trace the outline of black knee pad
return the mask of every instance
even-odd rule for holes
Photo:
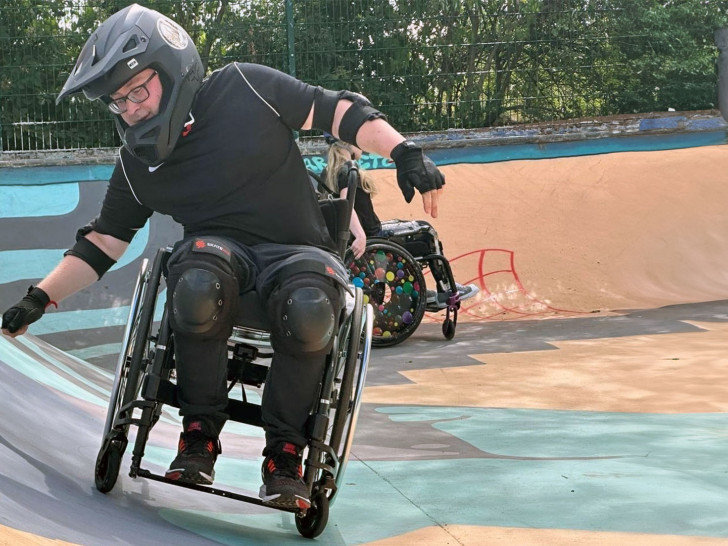
[[[311,356],[327,354],[331,349],[338,324],[343,301],[342,288],[330,280],[314,273],[297,274],[286,281],[271,294],[269,301],[269,315],[272,325],[271,342],[274,350],[294,356],[300,354]]]
[[[217,240],[198,238],[182,246],[171,256],[168,264],[169,272],[167,283],[168,287],[168,308],[172,330],[207,338],[227,338],[230,334],[239,299],[240,272],[238,264],[233,261],[232,256],[224,245]]]

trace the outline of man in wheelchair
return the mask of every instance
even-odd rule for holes
[[[294,137],[294,131],[316,129],[332,133],[344,141],[394,160],[406,200],[412,200],[415,188],[422,194],[425,212],[435,217],[444,177],[427,157],[386,122],[386,117],[361,95],[312,86],[266,66],[234,62],[206,76],[195,45],[184,29],[160,13],[134,4],[112,15],[91,34],[57,100],[79,92],[104,102],[113,115],[122,144],[99,215],[76,233],[76,241],[53,270],[2,316],[2,333],[13,337],[23,334],[47,309],[99,279],[118,261],[137,232],[154,212],[170,215],[184,227],[184,239],[176,243],[167,265],[167,310],[175,340],[175,357],[180,413],[184,420],[177,453],[165,475],[168,480],[197,484],[213,483],[214,463],[222,451],[218,435],[227,419],[227,345],[241,294],[255,289],[266,306],[274,355],[263,396],[262,417],[265,427],[262,500],[274,507],[305,509],[311,502],[301,477],[301,451],[306,445],[305,428],[344,301],[349,278],[327,229]]]

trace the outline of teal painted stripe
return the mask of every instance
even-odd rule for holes
[[[12,250],[0,251],[0,284],[26,279],[44,278],[61,260],[66,249],[25,249],[21,250]],[[109,271],[115,271],[131,263],[143,254],[148,244],[150,230],[148,222],[137,234],[122,257]]]
[[[10,250],[0,251],[0,284],[12,282],[19,280],[26,279],[44,278],[58,263],[62,259],[65,249],[28,249],[26,250]]]
[[[67,214],[75,210],[79,202],[79,188],[78,183],[65,183],[46,186],[0,186],[0,218],[12,218],[57,216]]]
[[[622,152],[655,151],[725,144],[728,143],[728,133],[723,130],[660,135],[643,135],[611,137],[564,142],[532,143],[499,145],[486,145],[432,149],[427,151],[427,155],[438,165],[446,165],[464,163],[487,163],[517,160],[547,159]],[[394,168],[393,162],[372,154],[364,154],[359,162],[362,167],[369,170]],[[307,168],[319,175],[326,164],[325,157],[307,155],[304,159]],[[467,141],[453,139],[452,146],[463,144]]]
[[[512,144],[500,146],[484,146],[469,148],[436,149],[428,151],[428,155],[439,165],[466,163],[486,163],[515,160],[547,159],[623,152],[654,151],[727,144],[728,134],[725,130],[708,132],[659,135],[645,135],[614,137],[568,142],[554,142],[538,144]]]
[[[67,311],[51,311],[45,314],[41,320],[31,325],[29,330],[35,335],[42,335],[77,330],[83,330],[125,325],[129,312],[129,306],[122,306],[113,308]]]
[[[118,355],[121,349],[121,343],[108,343],[110,344],[97,345],[75,350],[66,351],[71,355],[81,360],[85,361],[94,358],[111,355]]]
[[[75,398],[103,407],[107,406],[108,393],[95,386],[94,390],[100,391],[107,395],[103,399],[80,387],[54,370],[39,364],[38,360],[20,349],[3,336],[0,336],[0,352],[4,363],[33,380],[57,390]],[[41,354],[43,359],[50,361],[53,366],[64,373],[82,381],[87,385],[91,386],[92,384],[46,353],[40,351],[30,342],[22,337],[17,340],[37,354]]]
[[[47,166],[19,167],[15,168],[5,167],[0,168],[0,185],[42,185],[69,182],[109,180],[115,165],[66,165],[64,166]]]
[[[394,462],[369,462],[370,467],[428,514],[436,514],[444,524],[459,524],[596,530],[728,537],[728,519],[723,508],[728,500],[728,475],[723,467],[728,445],[728,415],[720,413],[678,415],[465,408],[391,407],[378,410],[400,423],[427,423],[482,450],[489,458],[453,461]],[[477,503],[468,502],[462,483],[479,483],[482,493]],[[458,480],[452,480],[452,470],[456,465]],[[420,479],[427,476],[425,488]]]
[[[130,307],[126,305],[112,308],[66,311],[52,311],[45,314],[42,319],[30,326],[30,331],[35,335],[41,335],[78,330],[85,330],[126,325]],[[166,299],[166,289],[163,289],[158,296],[157,301],[154,320],[159,321],[163,312]]]
[[[431,426],[483,450],[483,457],[417,460],[417,450],[429,457],[438,450],[454,451],[443,434],[437,435],[438,448],[402,443],[402,457],[395,460],[359,460],[356,440],[341,490],[325,531],[318,540],[326,544],[357,544],[397,537],[423,528],[456,525],[509,527],[535,529],[562,529],[716,537],[728,537],[728,520],[724,508],[728,502],[728,474],[725,470],[725,454],[728,450],[728,415],[720,413],[702,414],[652,414],[443,407],[397,406],[377,409],[399,423],[398,438],[410,438],[401,425]],[[221,544],[239,544],[240,537],[219,521],[245,529],[246,544],[297,543],[292,515],[251,510],[245,513],[162,510],[159,515],[177,526]],[[259,483],[259,461],[239,460],[224,452],[216,465],[216,481],[255,492]],[[175,451],[157,448],[153,458],[161,467],[169,463]],[[378,513],[376,526],[363,515],[362,503],[367,503],[364,513]],[[422,431],[412,434],[413,442],[422,437]],[[376,509],[371,508],[371,499],[376,499]]]
[[[692,124],[697,130],[668,134],[621,136],[601,138],[586,138],[577,141],[515,144],[499,144],[495,139],[503,136],[496,131],[492,133],[494,143],[490,145],[466,146],[468,140],[454,136],[451,141],[453,148],[428,150],[428,155],[439,165],[459,163],[484,163],[513,160],[551,158],[633,151],[652,151],[724,144],[728,141],[728,135],[721,121],[712,121]],[[60,166],[7,168],[0,168],[0,185],[40,185],[71,182],[109,180],[114,165],[68,165]],[[390,161],[373,154],[365,154],[359,164],[368,169],[394,168]],[[308,168],[319,175],[326,164],[325,158],[317,155],[306,155],[304,160]],[[715,126],[716,130],[707,130]],[[422,142],[427,143],[426,137]]]

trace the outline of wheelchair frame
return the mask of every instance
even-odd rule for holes
[[[208,486],[173,481],[142,467],[145,447],[151,430],[160,418],[165,404],[178,407],[174,377],[174,335],[170,327],[165,306],[158,331],[154,330],[155,308],[166,262],[171,252],[170,248],[159,249],[151,267],[147,259],[143,260],[133,294],[105,422],[101,447],[95,464],[95,486],[103,493],[111,491],[116,483],[132,425],[137,428],[128,476],[145,478],[284,511],[294,512],[296,527],[303,536],[313,538],[322,533],[327,523],[329,510],[341,485],[353,440],[372,344],[373,315],[371,306],[364,304],[363,290],[353,287],[353,297],[349,293],[332,349],[327,357],[319,395],[308,421],[308,443],[303,478],[310,492],[311,508],[290,510],[269,506],[256,497]],[[242,401],[230,398],[227,410],[231,421],[263,427],[260,405],[248,401],[245,386],[262,387],[269,367],[264,361],[272,355],[269,330],[264,327],[265,320],[253,318],[246,321],[237,321],[228,343],[228,369],[229,391],[239,382],[242,389]],[[335,200],[340,210],[348,206],[347,231],[359,171],[353,166],[350,171],[351,199]],[[262,303],[253,291],[242,295],[240,309],[259,309]],[[345,246],[339,243],[342,254]]]

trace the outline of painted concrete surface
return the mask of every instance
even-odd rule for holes
[[[448,343],[440,332],[441,315],[430,315],[406,343],[374,351],[351,459],[341,491],[319,544],[654,544],[679,545],[728,544],[728,416],[728,360],[724,350],[728,324],[728,279],[722,269],[728,251],[724,192],[728,190],[728,155],[724,145],[697,148],[486,164],[444,165],[448,182],[437,227],[459,280],[479,283],[482,294],[463,306],[455,338]],[[140,258],[177,235],[175,226],[156,217],[137,251],[93,289],[70,299],[31,328],[31,334],[15,340],[0,337],[0,525],[0,544],[282,544],[310,542],[298,536],[291,515],[125,475],[128,453],[116,488],[105,496],[94,489],[93,473],[112,377],[110,370]],[[0,247],[6,252],[63,249],[67,236],[91,217],[104,189],[88,181],[77,185],[77,206],[64,205],[60,192],[43,218],[8,214],[0,219]],[[249,492],[258,490],[262,431],[232,423],[223,433],[216,485]],[[168,411],[152,432],[144,462],[161,471],[173,457],[180,419]],[[421,218],[420,204],[403,205],[389,171],[375,172],[381,190],[374,202],[383,217]],[[0,253],[0,300],[5,306],[35,278]],[[30,265],[32,271],[43,271],[44,263]]]

